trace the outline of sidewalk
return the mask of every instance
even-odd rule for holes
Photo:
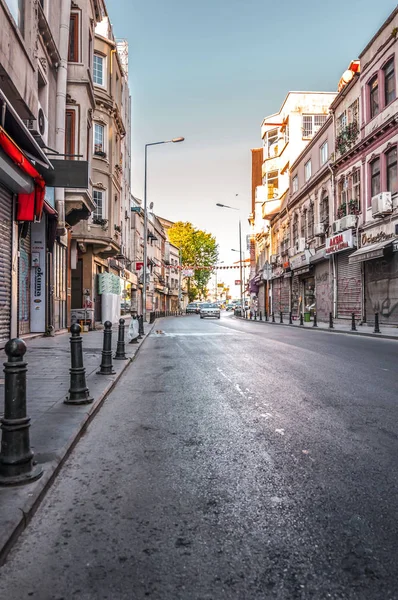
[[[380,325],[380,333],[374,333],[374,326],[369,326],[365,323],[361,325],[356,322],[356,331],[351,331],[351,320],[334,320],[333,325],[333,329],[329,329],[329,323],[322,322],[318,322],[318,326],[314,327],[312,321],[301,326],[299,320],[294,320],[292,325],[289,324],[289,315],[283,313],[283,324],[280,323],[280,316],[275,314],[275,323],[271,323],[271,316],[266,323],[264,315],[261,322],[257,317],[257,321],[252,320],[251,322],[261,323],[265,325],[284,327],[287,327],[310,330],[316,332],[325,332],[364,336],[379,338],[384,338],[394,340],[398,340],[398,326]],[[241,317],[234,317],[233,318],[246,320]]]
[[[145,338],[137,345],[127,344],[127,332],[130,319],[126,317],[126,327],[125,332],[127,360],[113,360],[113,367],[117,374],[109,376],[98,375],[103,341],[103,331],[94,331],[82,334],[83,353],[87,385],[94,400],[93,404],[76,406],[63,404],[69,388],[70,348],[70,334],[66,333],[50,337],[43,337],[26,340],[27,350],[24,358],[28,364],[27,381],[27,413],[31,420],[30,437],[31,447],[35,455],[35,461],[43,465],[43,475],[39,480],[19,487],[0,487],[0,565],[3,561],[14,540],[24,528],[67,457],[113,387],[136,355],[148,334],[152,331],[154,324],[145,324]],[[0,418],[4,413],[4,374],[0,372]],[[112,346],[116,351],[118,331],[118,325],[113,325]],[[0,350],[0,362],[4,363],[6,359],[5,351]]]

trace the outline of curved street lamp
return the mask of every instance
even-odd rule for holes
[[[183,137],[179,137],[169,140],[161,141],[145,144],[145,161],[144,184],[144,254],[143,263],[144,261],[143,270],[143,291],[142,295],[143,305],[142,309],[143,319],[146,323],[146,309],[147,267],[147,229],[148,225],[147,210],[147,150],[149,146],[152,146],[170,143],[177,143],[182,142],[186,139]]]

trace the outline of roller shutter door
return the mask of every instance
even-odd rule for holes
[[[12,193],[0,185],[0,346],[2,349],[10,338],[11,320],[11,285],[12,247],[12,212],[13,198]]]
[[[352,252],[345,252],[338,255],[337,272],[337,306],[338,318],[347,318],[351,317],[352,313],[355,313],[356,318],[360,318],[361,314],[361,263],[349,264],[349,257]]]

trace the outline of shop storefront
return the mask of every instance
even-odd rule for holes
[[[284,267],[278,267],[273,271],[272,288],[272,312],[277,315],[282,312],[284,314],[289,314],[290,310],[291,282],[291,273],[289,268],[288,272]]]
[[[380,323],[398,325],[398,237],[395,233],[395,227],[393,223],[380,225],[377,229],[372,229],[372,233],[363,233],[361,237],[361,248],[351,255],[350,262],[354,265],[363,265],[364,283],[364,319],[370,324],[374,323],[374,314],[378,313]]]
[[[18,267],[18,337],[30,333],[30,313],[31,295],[30,291],[31,263],[31,224],[27,222],[22,226],[20,226],[19,246]]]
[[[305,317],[309,319],[309,315],[313,314],[315,309],[315,287],[314,270],[310,262],[312,254],[310,250],[306,250],[298,254],[290,259],[290,266],[292,270],[292,313],[295,318],[299,318],[301,312]]]
[[[337,285],[336,308],[337,318],[351,318],[353,312],[357,319],[361,318],[362,298],[362,279],[360,263],[351,263],[350,258],[356,245],[356,240],[354,237],[353,230],[346,230],[346,231],[326,239],[326,255],[332,257],[336,278]]]

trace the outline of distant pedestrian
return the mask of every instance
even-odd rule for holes
[[[131,314],[132,317],[130,323],[128,333],[128,337],[129,343],[131,343],[138,344],[139,328],[139,323],[137,313],[136,311],[132,311]]]

